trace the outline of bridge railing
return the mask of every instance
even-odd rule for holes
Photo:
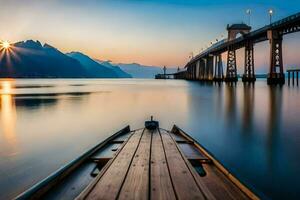
[[[287,17],[277,21],[271,24],[271,27],[273,27],[281,25],[287,22],[291,21],[300,17],[300,12],[298,13],[297,13],[293,15]]]

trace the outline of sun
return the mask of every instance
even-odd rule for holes
[[[2,44],[1,44],[4,49],[9,49],[11,45],[10,44],[8,41],[3,41]]]

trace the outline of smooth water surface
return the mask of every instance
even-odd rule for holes
[[[36,183],[118,130],[129,124],[132,129],[142,127],[145,120],[151,116],[160,121],[161,127],[169,129],[176,124],[195,138],[211,152],[234,174],[241,180],[265,198],[281,199],[287,196],[296,200],[300,195],[300,155],[300,87],[270,87],[263,81],[259,81],[254,85],[245,85],[240,82],[236,85],[216,84],[205,84],[176,80],[108,80],[64,80],[60,79],[32,80],[22,79],[18,80],[0,80],[0,199],[11,198]]]

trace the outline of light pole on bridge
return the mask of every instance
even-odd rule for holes
[[[189,58],[192,59],[194,58],[194,56],[193,52],[190,52]]]
[[[272,9],[269,9],[269,13],[270,21],[270,25],[272,23],[272,19],[273,13],[274,13]]]
[[[248,16],[248,24],[250,27],[251,20],[250,22],[251,18],[251,11],[252,13],[251,9],[247,9],[246,12],[246,13]]]

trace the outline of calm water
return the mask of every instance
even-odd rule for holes
[[[0,199],[13,197],[70,161],[111,134],[129,124],[134,128],[142,127],[144,121],[152,115],[161,122],[161,127],[170,129],[174,123],[184,129],[208,149],[232,172],[243,181],[262,195],[274,199],[281,199],[287,195],[291,198],[297,199],[300,195],[300,100],[300,89],[296,87],[268,87],[264,81],[257,81],[255,86],[246,86],[239,82],[236,86],[201,84],[196,82],[153,80],[0,80]]]

